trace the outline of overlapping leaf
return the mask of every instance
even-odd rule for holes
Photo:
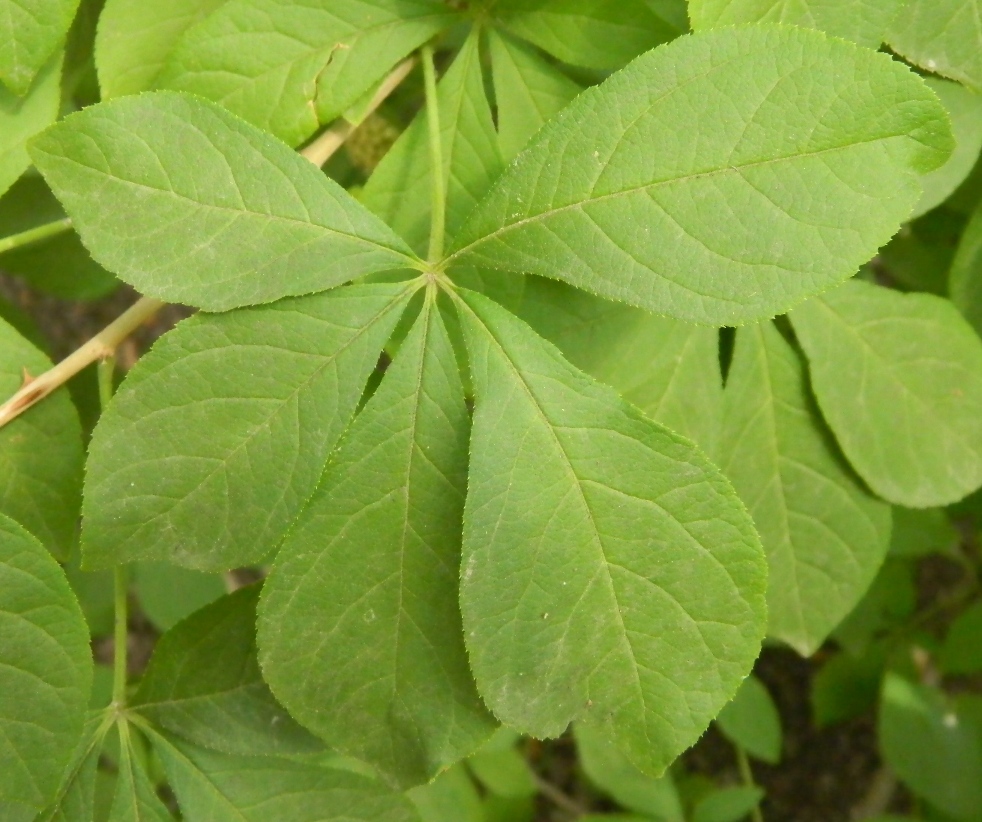
[[[890,536],[890,507],[872,496],[845,463],[811,399],[802,360],[770,322],[739,329],[725,395],[725,425],[720,465],[750,510],[768,556],[768,633],[810,656],[833,629],[850,612],[871,583],[886,554]]]
[[[100,15],[95,47],[95,57],[103,99],[145,91],[151,89],[177,43],[185,32],[229,0],[169,0],[165,2],[145,2],[141,0],[108,0]]]
[[[259,594],[258,587],[250,587],[236,592],[202,609],[164,635],[156,646],[153,657],[132,702],[134,709],[159,727],[194,744],[234,755],[283,755],[316,753],[324,746],[298,725],[273,697],[262,677],[256,655],[255,632],[255,610]]]
[[[173,818],[156,794],[150,779],[139,763],[135,762],[131,746],[129,726],[125,723],[120,723],[119,727],[120,739],[120,759],[114,796],[108,822],[171,822]]]
[[[908,0],[905,6],[895,19],[887,40],[894,50],[910,61],[928,70],[951,78],[978,90],[982,89],[982,2],[978,0]]]
[[[957,250],[949,272],[949,286],[952,301],[980,336],[982,336],[982,209],[977,209],[962,232]]]
[[[494,7],[494,16],[510,30],[567,63],[602,69],[617,69],[638,55],[681,34],[681,30],[657,14],[642,0],[524,0],[498,0]]]
[[[77,414],[66,392],[63,389],[0,430],[0,513],[10,517],[26,528],[59,558],[66,558],[75,542],[81,493],[83,456],[81,429]],[[35,376],[50,368],[49,359],[0,319],[0,396],[9,397],[22,386],[25,377]]]
[[[41,810],[53,797],[81,734],[93,669],[84,617],[60,567],[38,541],[9,518],[0,514],[0,695],[0,801],[19,803]]]
[[[489,736],[495,724],[482,706],[467,665],[457,603],[462,515],[466,484],[468,416],[454,352],[434,302],[430,299],[375,395],[356,419],[308,508],[285,543],[264,590],[260,629],[264,672],[273,689],[295,717],[322,736],[331,747],[370,762],[403,786],[421,784],[473,751]]]
[[[461,597],[465,637],[475,678],[488,705],[503,722],[537,736],[557,736],[573,718],[597,727],[645,771],[659,772],[692,743],[735,690],[757,653],[764,616],[765,561],[749,518],[722,475],[687,441],[648,420],[612,392],[573,368],[525,325],[482,296],[468,293],[462,315],[476,395],[464,537]]]
[[[365,94],[401,59],[456,20],[456,15],[440,0],[332,0],[328,5],[318,0],[231,0],[181,38],[159,79],[161,86],[207,96],[294,146],[313,134],[319,122],[330,122]]]
[[[163,765],[186,818],[214,822],[269,822],[274,819],[300,822],[418,822],[418,817],[406,799],[375,781],[350,772],[273,757],[252,757],[230,756],[187,745],[155,733],[152,737],[154,748]]]
[[[791,24],[823,30],[830,34],[852,40],[867,47],[878,48],[885,38],[891,24],[907,0],[692,0],[691,0],[688,5],[694,30],[744,23],[770,22]]]
[[[486,97],[479,50],[480,34],[475,28],[438,86],[444,180],[446,187],[446,231],[451,237],[500,172],[502,163],[490,107]],[[424,110],[403,133],[373,172],[360,200],[393,228],[420,254],[425,253],[431,219],[430,196],[432,164],[429,148],[427,116]]]
[[[491,30],[489,34],[490,51],[492,59],[492,71],[497,108],[497,121],[500,146],[504,158],[510,160],[524,148],[534,134],[573,99],[581,90],[580,86],[525,44]]]
[[[507,170],[461,231],[449,264],[468,263],[550,276],[604,296],[682,319],[717,325],[770,316],[850,276],[894,233],[920,196],[919,175],[942,164],[952,149],[945,110],[922,81],[887,56],[807,30],[763,25],[717,31],[681,39],[643,56],[599,87],[587,91],[537,135],[529,149]]]
[[[412,289],[404,285],[363,285],[216,316],[199,316],[183,323],[138,363],[103,416],[93,438],[87,470],[83,548],[84,563],[95,569],[133,560],[167,561],[204,570],[220,570],[261,560],[275,547],[317,484],[327,457],[348,423],[381,351]]]
[[[22,97],[28,93],[36,77],[51,57],[67,33],[80,0],[0,0],[0,43],[4,44],[0,52],[0,82],[16,96]]]
[[[874,492],[895,504],[918,508],[949,504],[964,497],[982,484],[982,342],[948,301],[932,295],[900,293],[856,280],[801,306],[789,315],[809,361],[813,388],[822,411],[849,461]]]
[[[27,149],[27,141],[56,120],[60,102],[62,61],[60,57],[48,63],[41,71],[24,96],[19,97],[0,85],[0,195],[4,194],[31,164]]]
[[[147,294],[215,311],[328,289],[362,274],[403,267],[412,262],[411,252],[402,240],[311,164],[275,140],[216,105],[185,95],[160,92],[115,100],[68,117],[35,141],[31,155],[71,217],[86,246],[98,262]]]

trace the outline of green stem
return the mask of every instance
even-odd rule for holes
[[[114,567],[114,653],[113,704],[117,712],[123,709],[126,703],[128,619],[128,573],[125,564]],[[109,355],[99,361],[97,368],[99,395],[101,410],[105,410],[112,398],[114,386],[113,384],[116,362],[115,356]]]
[[[71,229],[73,223],[69,217],[46,224],[0,239],[0,253],[4,252],[51,237]]]
[[[757,787],[746,751],[740,745],[734,745],[736,756],[737,765],[741,778],[747,787]],[[751,811],[751,818],[752,822],[763,822],[763,816],[758,803]]]
[[[428,261],[435,264],[442,261],[444,254],[444,248],[446,213],[446,194],[443,170],[444,166],[441,138],[441,129],[434,58],[434,51],[431,45],[426,45],[421,50],[425,89],[430,154],[432,171],[431,176],[432,210]]]

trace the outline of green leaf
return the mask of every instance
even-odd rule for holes
[[[279,755],[312,753],[322,749],[321,744],[297,724],[275,700],[263,679],[256,656],[255,629],[255,611],[259,593],[258,586],[250,586],[212,603],[179,624],[161,638],[133,701],[133,708],[156,725],[197,745],[236,755]]]
[[[153,88],[169,56],[184,33],[225,4],[229,0],[174,0],[164,3],[145,2],[141,0],[107,0],[99,20],[95,48],[95,60],[103,99],[145,91]]]
[[[549,341],[554,343],[572,364],[614,388],[652,419],[693,440],[711,457],[717,453],[722,425],[723,389],[719,363],[719,342],[716,330],[654,316],[642,310],[600,299],[559,282],[528,276],[518,315]]]
[[[936,553],[951,555],[956,551],[962,538],[943,509],[909,509],[895,506],[893,510],[893,526],[889,552],[891,556],[902,558],[917,558]]]
[[[38,74],[49,60],[67,33],[80,0],[0,0],[0,43],[4,44],[0,52],[0,81],[7,86],[10,92],[19,97],[27,95]],[[58,67],[55,73],[60,73],[61,56],[53,61]],[[6,91],[0,88],[0,98]]]
[[[319,123],[329,122],[359,100],[400,60],[459,18],[439,0],[333,0],[328,4],[314,0],[231,0],[189,31],[179,41],[158,81],[161,86],[202,95],[219,103],[293,146],[302,142],[316,130]]]
[[[949,271],[966,222],[962,215],[943,206],[929,212],[915,221],[905,224],[891,242],[881,249],[878,255],[887,275],[898,283],[903,290],[924,291],[942,296],[948,293]]]
[[[166,632],[183,619],[227,593],[225,583],[220,574],[207,574],[163,563],[139,563],[132,568],[132,583],[142,612],[159,631]]]
[[[92,820],[94,816],[95,785],[98,765],[103,745],[104,737],[108,727],[101,716],[90,714],[86,722],[82,738],[76,747],[70,764],[65,770],[60,788],[54,800],[48,808],[38,816],[35,822],[76,822]]]
[[[120,758],[115,793],[108,822],[170,822],[173,818],[156,794],[153,786],[141,765],[134,761],[128,724],[122,721],[118,725],[120,737]]]
[[[500,728],[482,748],[466,760],[469,770],[490,794],[497,798],[516,799],[526,798],[530,799],[538,794],[539,790],[524,752],[516,748],[517,734],[507,728]]]
[[[0,430],[0,514],[13,518],[40,540],[54,555],[66,559],[76,539],[84,454],[78,417],[66,391],[62,389]],[[22,386],[25,374],[37,376],[52,366],[47,358],[4,322],[0,320],[0,397],[10,397]]]
[[[39,74],[31,87],[20,98],[0,85],[0,195],[7,191],[10,187],[31,164],[26,145],[28,140],[54,122],[57,117],[60,103],[62,61],[60,56],[47,64]],[[13,0],[0,0],[0,7],[7,4]],[[1,36],[0,42],[10,42]]]
[[[979,0],[907,0],[906,6],[895,19],[887,40],[892,49],[911,62],[925,69],[961,82],[977,90],[982,90],[982,5]]]
[[[914,209],[911,220],[940,205],[962,184],[972,170],[982,150],[982,95],[977,94],[956,83],[928,77],[925,81],[943,103],[951,118],[953,135],[955,139],[955,149],[948,161],[943,165],[922,177],[923,194]]]
[[[765,795],[763,789],[756,787],[737,787],[715,791],[700,801],[693,812],[692,822],[738,822],[748,816],[752,810],[756,808]]]
[[[91,258],[74,231],[68,231],[4,252],[0,258],[0,265],[5,273],[18,276],[29,282],[31,286],[64,299],[89,301],[105,296],[119,285],[117,279]],[[36,175],[23,175],[0,201],[0,237],[11,235],[63,219],[66,213],[42,178]]]
[[[949,274],[949,286],[952,301],[980,336],[982,336],[982,207],[979,207],[973,214],[961,237]]]
[[[907,0],[840,0],[689,0],[690,19],[695,30],[745,23],[782,23],[822,30],[832,35],[844,38],[874,49],[878,48],[885,38],[888,28]]]
[[[264,590],[259,626],[264,674],[277,696],[297,719],[324,738],[331,748],[369,762],[403,787],[423,783],[479,747],[495,727],[475,691],[462,639],[457,598],[460,562],[461,521],[466,483],[469,420],[452,345],[431,298],[377,391],[352,425],[314,497],[282,547]]]
[[[596,728],[642,770],[656,775],[694,741],[736,688],[757,655],[764,619],[765,561],[749,518],[724,477],[690,442],[648,420],[613,392],[575,369],[522,322],[479,294],[466,293],[462,316],[476,397],[464,534],[461,598],[466,642],[479,691],[497,718],[521,731],[540,737],[557,736],[574,719]]]
[[[808,302],[791,314],[792,323],[809,361],[813,390],[823,413],[849,461],[874,492],[893,503],[909,507],[931,507],[955,502],[982,485],[982,343],[948,300],[925,294],[903,294],[857,280]]]
[[[945,162],[952,148],[945,110],[922,81],[893,59],[810,30],[760,25],[689,36],[642,56],[600,86],[585,92],[534,138],[529,148],[507,169],[461,230],[449,264],[467,263],[553,277],[603,296],[677,318],[715,326],[773,316],[854,274],[895,232],[920,196],[919,176]]]
[[[84,715],[93,673],[85,620],[61,569],[38,541],[8,517],[0,515],[0,695],[0,801],[23,803],[40,810],[54,797],[63,773],[82,734]]]
[[[657,15],[641,0],[508,0],[499,0],[494,7],[494,16],[509,30],[565,62],[600,69],[618,69],[636,56],[683,33]]]
[[[449,769],[428,784],[413,789],[406,794],[415,806],[422,822],[486,822],[480,798],[476,787],[462,764]]]
[[[982,602],[978,602],[959,614],[952,623],[945,637],[940,656],[940,665],[945,674],[973,674],[982,671]]]
[[[803,655],[811,655],[866,592],[882,563],[890,541],[891,507],[869,494],[839,452],[810,395],[803,361],[770,322],[739,329],[724,397],[725,419],[721,466],[750,510],[768,556],[768,634],[790,644]]]
[[[895,560],[888,557],[870,588],[854,609],[835,630],[834,637],[837,643],[854,656],[860,656],[868,653],[870,645],[876,636],[903,625],[914,612],[917,606],[917,594],[913,577],[914,566],[911,562]]]
[[[936,689],[912,683],[895,674],[888,674],[884,681],[878,724],[880,750],[886,763],[914,793],[926,799],[946,813],[960,819],[975,820],[982,812],[982,781],[978,778],[982,770],[982,734],[971,716],[960,710],[959,704],[948,700]]]
[[[752,756],[772,764],[777,764],[781,760],[782,736],[780,718],[776,707],[767,689],[757,677],[750,675],[745,680],[734,698],[715,719],[719,728],[728,739]]]
[[[665,822],[682,822],[684,816],[681,799],[671,776],[667,774],[656,779],[642,773],[616,748],[603,738],[602,734],[588,725],[577,723],[574,727],[578,761],[588,779],[599,790],[625,808]]]
[[[813,676],[810,694],[812,715],[816,726],[822,728],[857,717],[875,708],[877,702],[884,666],[884,652],[876,648],[857,657],[847,653],[839,653],[831,657]]]
[[[497,107],[498,137],[503,158],[510,160],[522,150],[537,131],[580,93],[581,87],[526,44],[492,30],[489,34],[492,74]]]
[[[252,757],[230,756],[190,746],[153,733],[151,737],[154,748],[162,763],[186,819],[213,822],[269,822],[273,820],[304,822],[413,822],[419,820],[407,800],[373,780],[347,771],[312,765],[275,757]]]
[[[365,274],[413,265],[411,251],[393,232],[305,159],[215,104],[185,95],[160,92],[117,99],[68,117],[34,141],[31,156],[68,212],[86,245],[98,262],[146,294],[215,311],[328,289]]]
[[[503,166],[491,112],[486,96],[479,51],[480,33],[476,28],[465,42],[458,56],[438,86],[438,97],[446,190],[446,231],[451,238],[500,172]],[[425,253],[429,236],[431,214],[430,199],[432,163],[429,149],[427,115],[424,109],[402,134],[372,174],[359,200],[394,229],[420,254]]]
[[[222,570],[263,560],[278,543],[318,483],[328,457],[355,410],[367,380],[414,286],[401,285],[357,285],[318,295],[281,301],[274,305],[214,316],[200,315],[182,323],[139,361],[100,420],[90,447],[84,505],[83,564],[94,569],[136,560],[164,561],[202,570]]]

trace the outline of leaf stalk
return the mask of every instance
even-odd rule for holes
[[[429,262],[434,264],[443,260],[446,223],[446,197],[440,116],[437,93],[437,86],[433,46],[428,44],[421,49],[421,54],[423,67],[431,167],[431,185],[432,203],[431,226],[428,258]]]
[[[0,254],[27,245],[55,236],[71,229],[72,225],[71,218],[66,217],[62,219],[49,223],[0,239]]]

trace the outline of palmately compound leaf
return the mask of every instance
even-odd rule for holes
[[[559,735],[573,719],[596,727],[641,769],[656,775],[696,739],[746,676],[757,654],[765,620],[766,561],[748,514],[723,476],[690,442],[652,422],[608,389],[570,366],[553,346],[536,336],[525,324],[481,295],[464,292],[461,312],[476,395],[464,529],[461,599],[466,644],[480,693],[499,720],[539,738]]]
[[[27,149],[27,141],[56,120],[60,102],[62,61],[59,57],[47,64],[38,75],[26,94],[19,97],[0,85],[0,195],[4,194],[31,164]]]
[[[744,23],[781,23],[823,30],[830,34],[854,41],[861,45],[876,49],[884,40],[891,23],[907,0],[798,0],[710,0],[689,0],[689,11],[694,30],[698,30]]]
[[[161,86],[202,95],[219,103],[293,146],[311,136],[320,122],[329,122],[359,100],[404,57],[459,18],[446,4],[437,0],[270,0],[229,0],[220,10],[189,30],[180,40],[160,77]]]
[[[639,54],[681,35],[682,31],[658,15],[642,0],[513,0],[498,0],[493,9],[494,17],[508,29],[565,62],[600,69],[617,69]]]
[[[215,104],[183,94],[158,92],[116,99],[68,117],[35,140],[30,154],[66,209],[87,248],[98,262],[146,294],[215,311],[329,289],[366,273],[407,267],[414,259],[406,243],[318,169],[284,145]]]
[[[951,300],[980,336],[982,336],[982,208],[977,208],[966,226],[959,239],[958,247],[949,272],[949,288]]]
[[[84,500],[83,562],[93,569],[136,560],[165,561],[201,570],[221,570],[262,560],[277,544],[318,483],[327,458],[355,410],[369,375],[413,288],[404,284],[351,286],[330,292],[215,316],[200,315],[180,324],[139,361],[100,420],[90,447]]]
[[[98,765],[102,750],[105,733],[108,729],[102,716],[93,712],[87,717],[81,738],[63,774],[61,784],[54,799],[46,809],[35,818],[34,822],[75,822],[94,819],[94,796]]]
[[[849,277],[893,235],[920,195],[919,175],[944,163],[953,147],[945,110],[921,80],[890,57],[805,29],[762,25],[690,35],[642,56],[600,86],[585,92],[543,129],[502,176],[460,232],[450,264],[468,263],[558,278],[599,295],[684,320],[719,326],[769,317]]]
[[[154,749],[161,761],[186,819],[213,822],[334,822],[420,822],[406,798],[372,779],[347,771],[275,757],[252,757],[230,756],[199,748],[153,733],[151,737]]]
[[[478,748],[496,726],[477,696],[464,649],[457,596],[460,564],[461,526],[466,485],[469,418],[452,346],[434,302],[430,298],[379,388],[352,425],[310,505],[282,547],[263,594],[259,625],[263,671],[275,693],[297,719],[322,736],[331,748],[367,761],[402,786],[422,784]]]
[[[37,540],[7,516],[0,515],[0,695],[0,801],[20,803],[40,810],[52,799],[81,735],[92,676],[92,663],[86,622],[61,568]]]
[[[719,336],[717,330],[652,315],[642,310],[597,298],[557,281],[527,277],[520,308],[515,312],[545,338],[556,345],[573,365],[613,387],[650,418],[693,440],[711,458],[716,455],[722,427],[723,387],[719,361]]]
[[[751,513],[768,557],[768,635],[786,642],[804,655],[811,655],[838,623],[851,611],[871,583],[886,554],[890,537],[891,507],[871,495],[845,462],[816,408],[807,384],[804,363],[770,321],[739,329],[724,397],[725,425],[720,464]]]
[[[451,237],[500,173],[503,166],[491,111],[486,95],[479,50],[480,30],[474,29],[438,87],[438,95],[446,193],[446,231]],[[420,254],[425,253],[429,236],[431,213],[431,162],[427,116],[424,109],[402,134],[369,178],[360,200],[400,234]]]
[[[274,755],[307,754],[322,750],[322,744],[297,724],[276,701],[263,679],[257,658],[255,636],[255,610],[259,595],[258,586],[240,590],[207,606],[180,623],[161,638],[132,703],[134,709],[157,726],[194,744],[231,754],[244,755]]]
[[[982,485],[982,342],[948,300],[927,294],[904,294],[857,280],[808,302],[789,315],[809,362],[813,389],[821,410],[849,461],[874,492],[894,504],[917,508],[951,504]]]
[[[492,72],[497,108],[498,133],[501,151],[505,159],[510,160],[522,150],[537,131],[581,92],[581,87],[526,44],[492,30],[489,35]]]
[[[21,97],[27,94],[39,73],[52,56],[68,31],[80,0],[0,0],[0,43],[4,44],[0,50],[0,81],[15,95]],[[54,61],[60,66],[61,59]]]
[[[67,558],[76,540],[84,458],[81,428],[77,413],[66,391],[61,390],[0,429],[0,514],[11,517],[31,532],[59,559]],[[0,319],[0,396],[9,397],[21,387],[26,376],[37,376],[51,367],[50,360],[7,324]]]
[[[108,822],[172,822],[173,817],[158,797],[152,784],[142,765],[134,759],[128,723],[122,722],[118,724],[120,740],[119,767],[114,795]]]
[[[887,40],[892,49],[914,64],[965,84],[977,91],[982,89],[982,0],[907,0],[905,7],[895,19]]]
[[[151,89],[178,41],[187,30],[229,1],[227,0],[170,0],[158,3],[141,0],[108,0],[100,15],[95,44],[95,59],[102,99],[140,92]]]

